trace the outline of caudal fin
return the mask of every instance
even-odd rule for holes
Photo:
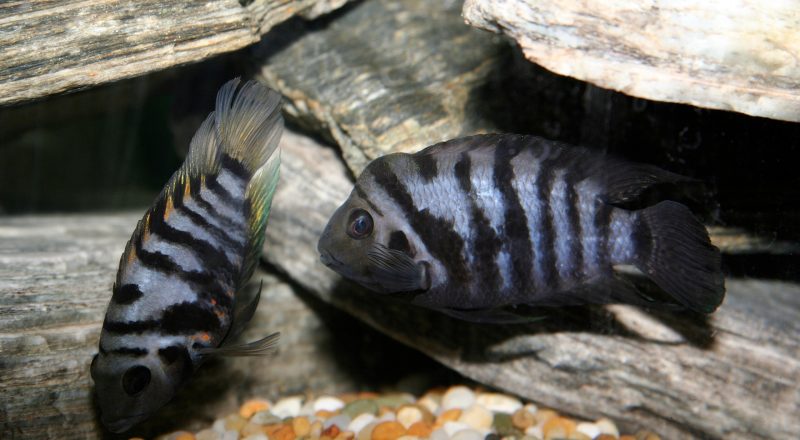
[[[721,303],[725,295],[724,277],[721,271],[721,260],[719,250],[711,244],[706,230],[687,207],[679,203],[671,201],[663,201],[653,206],[639,211],[639,220],[636,227],[637,256],[635,265],[644,272],[662,289],[688,308],[701,313],[712,313]]]

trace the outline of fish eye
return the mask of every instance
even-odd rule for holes
[[[132,396],[141,392],[150,383],[151,377],[151,372],[146,366],[138,365],[130,368],[123,374],[122,383],[123,389],[128,395]]]
[[[347,230],[349,236],[355,239],[363,239],[370,235],[373,229],[373,220],[370,214],[366,211],[362,209],[357,209],[350,214],[350,219]]]

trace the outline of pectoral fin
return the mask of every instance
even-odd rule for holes
[[[367,254],[370,270],[376,281],[389,292],[406,292],[426,290],[430,287],[430,280],[427,263],[414,261],[408,254],[399,250],[389,248],[383,245],[375,244]]]

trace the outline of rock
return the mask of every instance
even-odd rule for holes
[[[372,430],[371,440],[395,440],[406,433],[406,429],[399,422],[393,421],[388,421],[377,424]]]
[[[352,418],[355,418],[360,415],[366,413],[373,415],[377,414],[379,409],[378,405],[374,400],[370,399],[359,399],[353,401],[349,403],[342,409],[342,413],[347,415]]]
[[[262,411],[254,414],[250,420],[253,424],[254,423],[261,425],[268,425],[280,423],[283,417],[274,414],[268,410],[266,411]]]
[[[271,410],[271,412],[281,419],[289,417],[294,417],[300,414],[303,403],[303,396],[292,396],[290,397],[283,398],[276,402],[274,406]]]
[[[472,406],[475,401],[476,397],[474,392],[465,386],[456,386],[449,388],[442,398],[442,409],[447,410],[456,408],[463,409]]]
[[[479,393],[475,402],[491,411],[512,414],[522,407],[522,403],[517,399],[511,396],[497,393]]]
[[[347,430],[358,433],[368,425],[374,422],[377,418],[372,413],[366,412],[353,418],[349,425],[347,426]]]
[[[479,404],[475,404],[464,410],[458,420],[458,421],[466,424],[479,431],[487,431],[492,427],[493,419],[492,411]]]
[[[339,410],[344,407],[344,402],[340,399],[336,397],[330,396],[321,396],[316,399],[313,407],[315,411],[321,411],[334,412]]]
[[[67,0],[55,4],[29,3],[11,4],[0,9],[0,20],[7,36],[0,43],[0,50],[4,55],[0,60],[0,106],[131,77],[178,65],[200,61],[218,54],[235,50],[257,42],[260,36],[277,24],[297,14],[314,17],[343,5],[346,0],[306,0],[284,1],[271,0],[250,2],[244,8],[237,0],[207,1],[177,1],[165,3],[157,0],[143,0],[124,4],[108,0],[81,1]]]
[[[271,405],[268,401],[261,399],[252,399],[247,401],[241,405],[239,413],[242,418],[248,419],[252,417],[255,413],[269,409]]]
[[[264,37],[257,53],[261,79],[287,97],[286,112],[288,117],[305,126],[314,128],[342,146],[343,154],[350,168],[358,174],[368,160],[392,151],[412,151],[436,142],[466,134],[495,129],[495,125],[471,111],[473,105],[471,91],[484,84],[505,43],[464,25],[459,15],[457,2],[403,1],[376,0],[358,4],[314,32],[304,32],[310,25],[296,22]]]
[[[635,96],[654,100],[684,103],[791,121],[800,121],[800,98],[794,91],[800,81],[800,70],[795,61],[800,55],[800,46],[788,42],[797,40],[800,20],[797,15],[786,13],[785,5],[774,3],[766,7],[754,0],[739,2],[735,6],[722,3],[671,3],[655,7],[632,0],[618,0],[591,5],[575,0],[563,0],[548,2],[466,0],[462,13],[467,22],[480,28],[503,33],[516,40],[530,60],[553,71]]]
[[[453,435],[451,437],[452,440],[484,440],[484,436],[479,432],[473,429],[464,429],[457,432]]]
[[[412,425],[423,420],[423,412],[418,408],[414,406],[409,405],[399,408],[396,414],[397,421],[399,422],[407,429]]]

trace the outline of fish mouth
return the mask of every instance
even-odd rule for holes
[[[320,254],[320,261],[326,266],[330,268],[334,268],[334,266],[339,266],[343,263],[339,260],[329,252],[321,249]]]

